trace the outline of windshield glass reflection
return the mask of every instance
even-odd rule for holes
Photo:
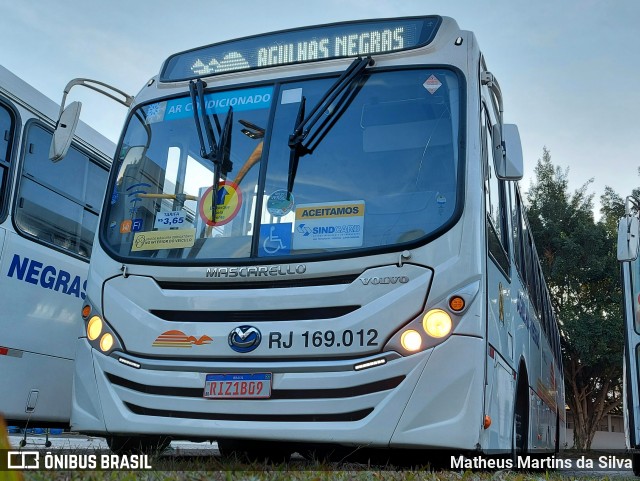
[[[244,89],[204,94],[206,111],[215,141],[219,146],[226,121],[229,125],[226,165],[215,174],[215,164],[203,149],[194,120],[193,103],[190,95],[143,106],[131,118],[121,151],[115,185],[111,187],[102,234],[109,248],[120,257],[189,262],[323,253],[402,244],[431,236],[445,229],[452,221],[458,199],[458,158],[460,107],[458,76],[446,69],[414,69],[367,73],[358,81],[358,92],[315,145],[313,152],[300,158],[291,193],[288,188],[290,151],[289,139],[304,96],[309,106],[317,104],[338,77],[316,79]],[[331,117],[331,104],[322,115]],[[213,197],[217,176],[218,192]]]

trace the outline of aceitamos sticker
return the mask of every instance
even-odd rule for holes
[[[299,205],[296,209],[293,243],[293,249],[317,249],[355,247],[363,246],[364,219],[365,205],[364,201],[357,201],[323,203]]]

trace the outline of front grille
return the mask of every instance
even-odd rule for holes
[[[295,399],[330,399],[347,398],[365,395],[390,390],[396,388],[405,379],[405,375],[346,388],[322,389],[283,389],[273,390],[270,399],[274,400]],[[195,398],[203,398],[204,388],[193,388],[173,387],[146,385],[134,382],[106,372],[107,377],[111,383],[128,389],[147,394],[163,396],[169,396]]]
[[[372,412],[374,408],[369,408],[356,411],[342,413],[320,414],[275,414],[271,415],[259,414],[236,414],[201,412],[192,412],[184,411],[152,409],[139,406],[131,403],[125,402],[126,407],[135,414],[148,416],[161,417],[223,421],[246,421],[269,422],[350,422],[362,420]]]
[[[314,320],[331,319],[343,316],[355,311],[362,306],[352,305],[350,306],[342,306],[315,308],[269,310],[217,311],[194,311],[164,310],[150,310],[150,313],[164,320],[174,322],[232,322],[236,323],[249,322]]]
[[[163,281],[155,280],[160,288],[170,290],[238,290],[261,289],[303,287],[316,286],[341,285],[348,285],[355,281],[361,274],[346,275],[316,278],[278,279],[273,279],[261,281],[233,281],[229,282],[226,278],[224,282],[197,282]]]

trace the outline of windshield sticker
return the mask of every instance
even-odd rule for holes
[[[185,223],[186,215],[183,211],[164,211],[158,213],[155,220],[154,228],[161,230],[167,230],[167,229],[183,227]]]
[[[259,256],[263,257],[264,256],[285,255],[289,254],[291,249],[292,233],[293,227],[292,223],[281,223],[277,224],[264,224],[260,226]]]
[[[143,225],[143,219],[141,218],[134,218],[136,219],[132,219],[131,230],[131,232],[138,232],[142,231]]]
[[[423,84],[423,85],[430,94],[434,94],[441,86],[442,84],[435,75],[431,75]]]
[[[302,92],[303,94],[302,88],[298,88],[294,89],[288,89],[282,91],[281,100],[281,104],[300,103],[302,98]]]
[[[145,113],[145,123],[148,124],[155,123],[163,121],[167,105],[167,101],[154,103],[148,106],[143,109]]]
[[[351,202],[339,202],[301,205],[296,208],[293,244],[293,249],[333,248],[348,247],[358,247],[363,245],[363,233],[365,205],[364,201],[353,201]]]
[[[294,196],[286,190],[282,189],[274,192],[270,195],[267,201],[267,210],[273,217],[282,217],[288,214],[293,210],[294,204]]]
[[[226,114],[231,106],[235,112],[263,109],[270,108],[273,89],[272,87],[261,87],[236,91],[213,93],[205,95],[206,112],[209,114]],[[164,111],[162,120],[166,121],[187,118],[193,118],[193,104],[190,97],[182,97],[174,100],[167,101]],[[147,111],[147,123],[149,123],[149,115]]]
[[[130,219],[128,220],[123,220],[120,225],[120,229],[119,230],[121,234],[127,234],[131,232],[132,225],[132,221]]]
[[[131,251],[133,252],[151,250],[171,249],[180,248],[188,248],[193,246],[195,242],[195,234],[196,230],[194,228],[190,229],[183,229],[173,230],[155,231],[139,232],[135,234]]]
[[[226,224],[232,220],[237,214],[240,208],[242,201],[242,194],[240,189],[236,183],[228,181],[221,182],[217,192],[217,204],[215,222],[213,222],[212,207],[213,209],[213,197],[212,199],[213,186],[208,188],[204,193],[200,201],[199,210],[201,218],[210,226],[218,226]]]

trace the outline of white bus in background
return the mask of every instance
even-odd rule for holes
[[[621,263],[621,271],[623,298],[623,310],[625,325],[625,348],[623,376],[623,407],[625,423],[625,434],[627,447],[632,453],[632,461],[634,474],[640,477],[640,267],[639,246],[640,234],[638,214],[640,207],[640,200],[633,197],[627,197],[625,204],[625,216],[619,221],[617,252],[618,259]]]
[[[0,413],[10,424],[36,427],[69,426],[73,364],[76,342],[83,329],[82,320],[78,313],[85,299],[88,264],[114,148],[112,143],[84,124],[78,126],[77,134],[66,156],[55,165],[49,161],[49,148],[59,108],[57,104],[0,65]]]
[[[74,430],[107,437],[112,449],[164,446],[168,438],[217,440],[220,450],[288,455],[293,451],[339,447],[444,449],[473,452],[556,452],[564,442],[564,386],[558,329],[517,184],[522,175],[522,154],[517,127],[503,123],[502,91],[488,69],[473,34],[446,17],[429,16],[349,22],[289,30],[224,42],[172,55],[135,98],[118,148],[104,202],[98,242],[93,248],[85,304],[86,334],[78,343],[71,422]]]

